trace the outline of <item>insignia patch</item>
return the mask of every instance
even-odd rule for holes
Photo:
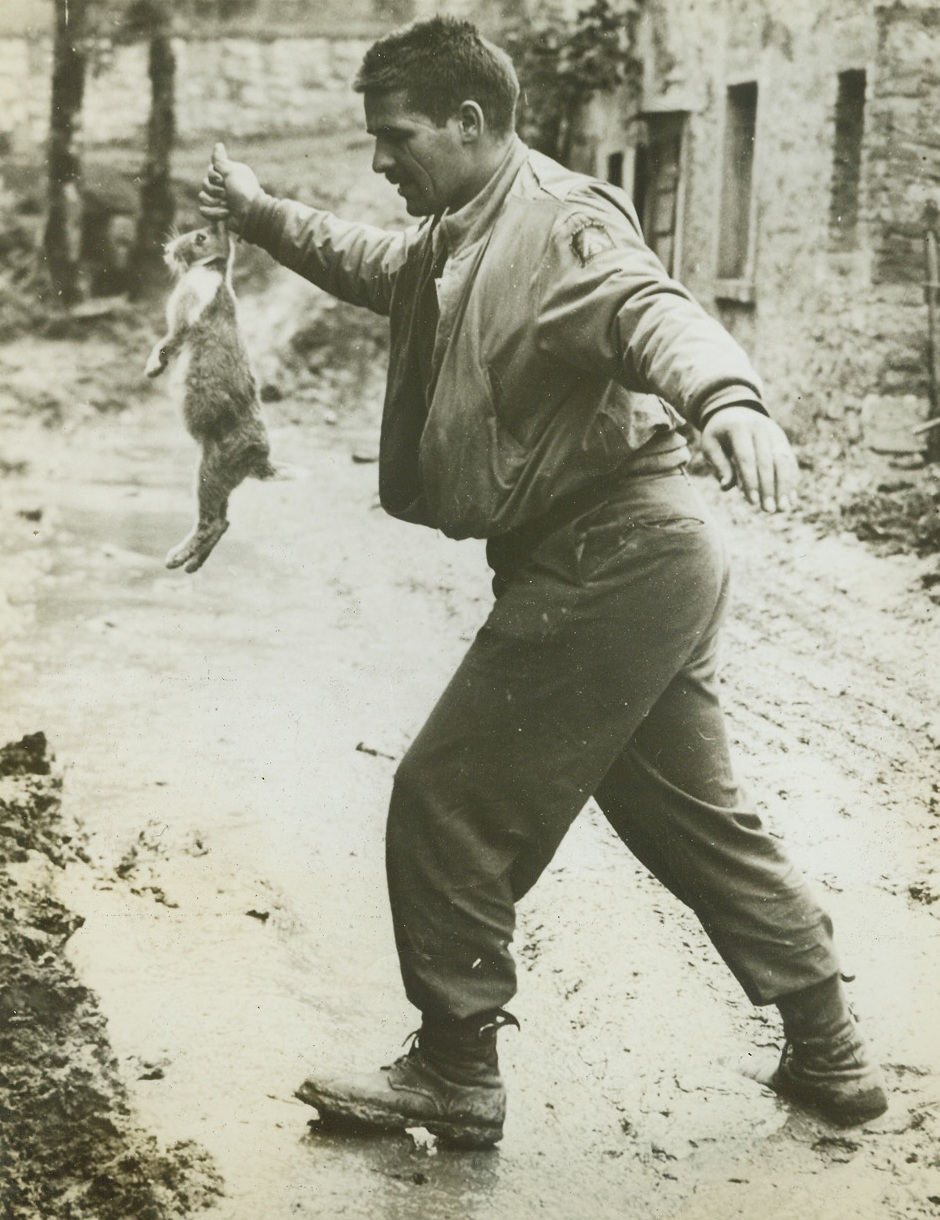
[[[571,248],[583,267],[601,254],[614,248],[614,241],[606,229],[599,221],[588,221],[573,233],[571,240]]]

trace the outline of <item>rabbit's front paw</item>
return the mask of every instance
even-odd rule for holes
[[[165,369],[167,365],[167,355],[165,349],[160,346],[156,346],[151,352],[144,369],[145,375],[149,378],[154,378],[161,374]]]

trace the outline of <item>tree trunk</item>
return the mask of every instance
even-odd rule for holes
[[[926,282],[925,286],[928,311],[928,337],[930,402],[927,422],[915,431],[921,432],[926,431],[926,457],[929,463],[940,463],[940,252],[940,214],[933,200],[926,204],[925,225]]]
[[[53,290],[63,304],[71,304],[80,297],[79,268],[81,240],[81,164],[75,141],[80,124],[85,82],[86,58],[84,47],[86,0],[55,0],[55,22],[50,123],[47,163],[48,172],[47,215],[43,246],[47,270]]]
[[[175,215],[175,203],[172,189],[170,164],[176,129],[175,112],[175,80],[176,64],[168,22],[156,31],[150,41],[149,70],[151,85],[151,109],[148,124],[146,159],[142,170],[140,194],[141,206],[135,241],[135,264],[139,269],[139,279],[134,291],[135,295],[142,295],[152,288],[165,285],[165,273],[162,258],[163,245],[167,238]]]

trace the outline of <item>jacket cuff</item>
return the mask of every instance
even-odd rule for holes
[[[734,387],[707,401],[700,411],[698,424],[700,429],[704,427],[707,421],[720,410],[733,406],[742,406],[752,409],[769,418],[769,413],[764,405],[754,396],[753,391],[742,387]]]
[[[262,191],[252,202],[243,222],[240,235],[244,241],[267,249],[277,240],[279,233],[277,222],[277,210],[280,200]]]

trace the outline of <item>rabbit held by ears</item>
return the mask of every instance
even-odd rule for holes
[[[192,532],[167,555],[166,566],[194,572],[202,566],[229,525],[226,515],[229,495],[247,477],[266,479],[278,477],[282,470],[270,462],[270,444],[262,416],[256,380],[238,326],[236,301],[232,286],[234,243],[222,222],[206,228],[184,233],[166,244],[164,259],[177,281],[167,302],[167,332],[153,347],[144,370],[148,377],[158,377],[174,359],[174,382],[180,394],[185,427],[202,449],[197,478],[198,517]]]

